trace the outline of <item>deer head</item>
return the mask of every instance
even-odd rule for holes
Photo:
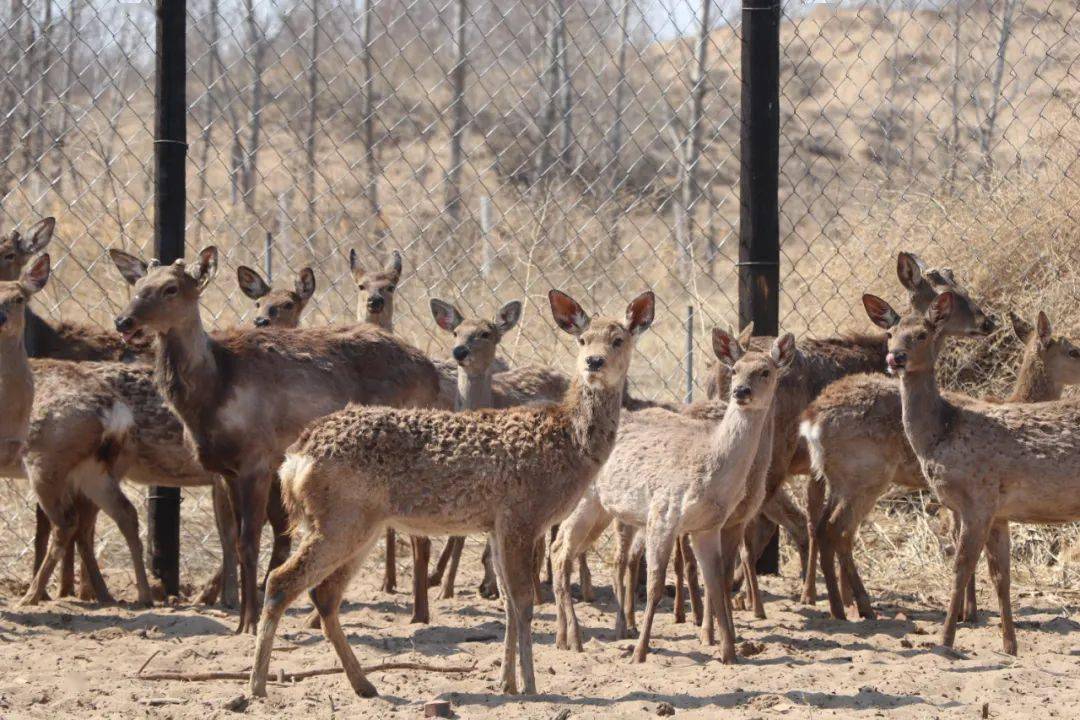
[[[47,217],[34,226],[24,238],[18,231],[14,231],[8,236],[0,239],[0,281],[16,281],[26,265],[34,255],[44,250],[51,240],[55,229],[55,218]]]
[[[218,250],[213,246],[203,249],[190,267],[181,259],[170,265],[162,265],[155,259],[148,263],[133,255],[117,249],[111,249],[108,253],[124,279],[135,289],[127,306],[114,322],[117,330],[127,342],[143,329],[163,335],[176,328],[199,322],[199,298],[214,276],[218,265]]]
[[[45,287],[51,273],[51,262],[49,254],[42,254],[25,270],[19,280],[7,281],[0,281],[0,337],[7,339],[12,338],[22,338],[25,326],[25,309],[30,298]]]
[[[396,250],[392,252],[390,260],[385,268],[380,271],[369,272],[361,266],[356,252],[354,248],[350,252],[350,269],[358,290],[358,299],[357,316],[358,320],[375,324],[387,329],[392,327],[395,291],[400,280],[402,269],[402,257],[400,252]]]
[[[301,316],[308,302],[315,292],[315,279],[313,271],[309,266],[300,271],[292,289],[272,289],[257,271],[249,267],[241,265],[237,269],[237,278],[240,289],[246,296],[255,301],[257,313],[253,323],[258,327],[275,327],[294,328],[299,326]]]
[[[747,326],[737,338],[721,328],[714,328],[712,338],[714,351],[721,365],[727,369],[730,380],[730,400],[740,407],[767,410],[772,401],[781,371],[790,365],[797,351],[794,336],[789,333],[776,338],[768,353],[748,350],[753,328],[752,324]]]
[[[568,295],[558,290],[551,290],[548,295],[553,317],[560,328],[576,338],[579,348],[576,363],[576,371],[585,385],[598,389],[621,389],[628,370],[633,347],[637,339],[654,321],[655,295],[650,291],[641,294],[627,305],[625,321],[596,317],[590,318],[576,301]]]
[[[432,299],[429,304],[437,326],[453,335],[455,342],[452,352],[453,357],[457,364],[470,375],[480,375],[488,372],[495,358],[496,350],[503,336],[518,323],[522,310],[522,302],[514,300],[504,305],[492,320],[480,319],[467,320],[453,305],[438,299]]]

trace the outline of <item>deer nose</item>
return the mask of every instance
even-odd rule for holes
[[[605,363],[605,358],[598,356],[590,356],[585,359],[587,369],[594,372],[597,371],[603,367]]]
[[[384,306],[384,299],[380,296],[373,296],[367,300],[367,306],[370,311],[374,312],[378,312],[382,310]]]
[[[743,385],[741,385],[734,388],[732,392],[733,397],[738,401],[748,400],[751,396],[752,392],[750,387]]]
[[[257,317],[254,321],[254,325],[257,327],[267,327],[271,324],[269,318],[265,317]]]
[[[123,333],[127,333],[134,329],[135,323],[134,319],[129,316],[120,316],[115,319],[115,327],[118,332]]]
[[[987,315],[983,320],[981,324],[981,329],[983,333],[988,334],[993,333],[996,329],[996,323],[993,317]]]
[[[464,346],[460,345],[454,347],[452,353],[455,360],[460,363],[464,361],[469,356],[470,352],[468,348]]]
[[[906,364],[907,358],[907,354],[904,352],[897,352],[893,353],[889,353],[886,359],[888,367],[894,370],[903,368]]]

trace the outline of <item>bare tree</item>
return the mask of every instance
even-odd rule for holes
[[[367,174],[366,194],[372,218],[380,243],[383,229],[382,215],[378,197],[378,183],[380,172],[378,166],[377,149],[374,136],[375,109],[374,104],[374,79],[372,69],[372,30],[375,13],[371,0],[364,0],[363,13],[363,29],[361,39],[364,96],[363,111],[363,133]]]
[[[1003,84],[1008,44],[1012,35],[1013,23],[1018,0],[1002,0],[1002,17],[990,90],[990,98],[983,98],[980,93],[975,94],[975,100],[984,114],[979,131],[984,186],[989,187],[992,179],[993,167],[993,140],[997,121],[1000,113],[1003,90]]]
[[[60,124],[57,130],[54,142],[57,155],[52,183],[57,194],[62,194],[63,186],[63,174],[62,161],[67,160],[72,183],[77,188],[82,175],[76,167],[74,158],[65,151],[66,141],[74,126],[74,117],[71,107],[71,95],[78,78],[76,69],[77,55],[76,49],[79,39],[82,0],[70,0],[68,15],[68,32],[65,40],[64,79],[58,98],[61,114]]]
[[[566,174],[571,174],[574,169],[574,159],[573,155],[574,135],[572,120],[573,114],[574,92],[568,59],[566,24],[565,10],[560,1],[560,8],[555,39],[558,44],[557,62],[559,69],[558,73],[561,84],[561,124],[562,130],[560,154],[560,161]]]
[[[691,78],[691,114],[684,145],[685,155],[683,159],[682,186],[682,207],[684,215],[685,231],[681,241],[681,259],[684,271],[688,276],[692,269],[692,252],[694,245],[694,218],[696,207],[701,195],[698,180],[698,164],[701,154],[704,103],[708,57],[709,37],[711,26],[711,8],[714,0],[702,0],[701,4],[699,32],[696,47],[696,59]]]
[[[961,111],[959,90],[960,86],[961,62],[961,38],[963,13],[962,6],[962,0],[954,0],[953,55],[953,67],[951,89],[952,128],[949,146],[949,167],[947,175],[947,182],[950,192],[955,192],[956,175],[960,157],[960,115]]]
[[[20,61],[21,49],[17,39],[21,37],[21,25],[24,20],[25,8],[23,0],[10,0],[10,35],[4,59],[5,70],[2,80],[3,90],[1,95],[3,104],[0,114],[0,198],[6,196],[16,176],[12,157],[17,129],[16,106],[20,92],[21,76],[17,70]],[[4,217],[0,213],[0,221]]]
[[[312,27],[311,49],[308,68],[308,120],[306,134],[307,190],[307,228],[309,245],[312,243],[316,229],[316,208],[317,204],[316,191],[316,128],[318,120],[319,56],[321,31],[320,0],[310,0]]]
[[[460,222],[462,200],[460,184],[460,177],[463,160],[462,140],[467,120],[467,110],[465,97],[467,49],[466,40],[467,0],[456,0],[456,20],[455,27],[456,49],[456,60],[451,72],[451,84],[453,95],[451,106],[452,126],[450,136],[450,147],[451,153],[449,166],[446,172],[446,190],[445,212],[449,219],[451,233],[456,232]]]
[[[543,85],[546,92],[540,116],[540,151],[537,156],[536,176],[539,181],[545,183],[555,161],[555,155],[552,144],[558,113],[559,90],[563,77],[561,66],[561,52],[560,37],[563,32],[565,17],[563,0],[548,0],[545,7],[547,17],[546,46],[546,64]]]
[[[39,39],[40,47],[36,58],[37,90],[36,104],[37,123],[34,129],[31,145],[34,158],[34,171],[44,177],[42,164],[46,154],[45,145],[48,122],[49,94],[52,90],[49,79],[53,61],[53,33],[54,29],[53,14],[53,0],[44,0],[44,10]]]
[[[260,27],[257,19],[253,0],[244,0],[245,12],[245,24],[247,39],[252,65],[252,80],[249,129],[249,138],[243,163],[242,182],[242,194],[245,205],[252,214],[256,214],[256,179],[262,117],[264,89],[263,85],[264,59],[267,44],[265,33]]]
[[[627,83],[627,58],[630,41],[629,20],[631,0],[622,0],[618,18],[619,40],[616,64],[616,77],[613,98],[614,103],[612,124],[609,134],[610,165],[608,169],[609,181],[609,211],[611,215],[608,225],[609,238],[612,253],[617,252],[619,243],[618,226],[618,218],[620,211],[618,200],[618,192],[624,181],[624,172],[622,166],[622,152]]]

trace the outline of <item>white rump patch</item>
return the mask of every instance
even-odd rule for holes
[[[821,441],[822,433],[820,425],[816,424],[809,420],[804,420],[800,423],[799,430],[800,436],[805,440],[810,457],[811,467],[814,474],[819,477],[823,477],[824,472],[825,452]]]
[[[105,436],[109,438],[120,439],[127,435],[133,427],[135,422],[133,413],[128,405],[122,402],[116,401],[101,417]]]

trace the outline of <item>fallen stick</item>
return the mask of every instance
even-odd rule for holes
[[[242,671],[219,671],[190,673],[174,672],[149,673],[145,674],[139,673],[135,677],[142,680],[167,681],[186,681],[190,682],[228,680],[232,681],[249,679],[251,670]],[[442,673],[468,673],[474,670],[476,666],[434,666],[421,663],[400,662],[396,663],[382,663],[361,668],[364,673],[395,670],[412,670]],[[293,682],[312,677],[344,673],[343,667],[332,667],[286,673],[279,672],[270,674],[279,683]]]

